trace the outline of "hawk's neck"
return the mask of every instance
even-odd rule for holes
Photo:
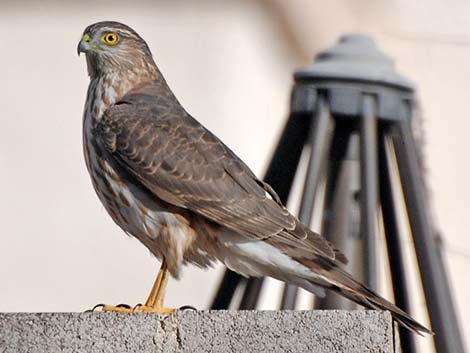
[[[90,82],[88,90],[84,116],[85,120],[90,120],[88,123],[94,124],[100,120],[105,110],[108,108],[121,98],[128,92],[136,86],[151,82],[160,79],[164,79],[157,73],[154,75],[149,75],[143,76],[138,73],[131,71],[126,71],[125,73],[119,72],[112,72],[99,76],[93,78]]]
[[[164,80],[161,75],[153,77],[149,76],[142,77],[142,76],[130,71],[125,74],[117,73],[110,73],[92,78],[88,88],[87,99],[85,105],[83,120],[83,142],[85,159],[87,167],[92,175],[93,166],[97,165],[97,158],[95,150],[93,129],[102,117],[107,108],[108,108],[122,98],[127,93],[135,87],[146,83],[150,83],[159,80]]]

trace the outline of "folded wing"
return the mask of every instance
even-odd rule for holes
[[[266,184],[259,180],[245,164],[226,146],[214,135],[184,111],[171,93],[163,94],[157,85],[153,85],[133,90],[105,112],[95,130],[99,142],[126,170],[150,191],[168,203],[188,209],[212,221],[253,239],[269,239],[274,237],[277,243],[295,244],[303,256],[318,255],[345,263],[347,259],[325,239],[302,224],[282,205],[274,191]]]

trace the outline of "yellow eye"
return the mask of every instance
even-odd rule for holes
[[[119,36],[117,33],[113,32],[109,32],[103,35],[102,40],[105,44],[112,45],[116,45],[119,41]]]

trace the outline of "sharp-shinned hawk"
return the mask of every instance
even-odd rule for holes
[[[85,107],[83,125],[83,136],[85,160],[96,193],[115,223],[127,233],[137,238],[163,263],[149,298],[139,311],[166,313],[174,311],[163,307],[163,301],[168,274],[178,278],[183,264],[189,263],[205,268],[218,259],[229,268],[245,276],[268,276],[297,285],[320,296],[324,295],[324,288],[330,289],[368,308],[389,310],[398,322],[413,330],[426,333],[431,332],[393,304],[374,293],[341,269],[340,265],[347,262],[345,256],[323,237],[312,231],[287,210],[271,187],[256,177],[250,169],[222,142],[185,111],[174,95],[154,62],[146,42],[133,30],[127,26],[116,22],[100,22],[86,27],[77,52],[85,52],[90,80]],[[106,311],[127,311],[127,309],[105,306]]]

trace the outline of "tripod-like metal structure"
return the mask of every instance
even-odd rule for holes
[[[338,45],[320,54],[313,65],[296,72],[291,104],[291,112],[264,179],[277,191],[284,204],[288,198],[303,150],[309,151],[309,159],[298,218],[308,225],[315,210],[321,213],[321,232],[344,250],[351,248],[352,242],[361,239],[362,257],[353,259],[356,265],[352,270],[370,287],[376,290],[378,281],[377,241],[379,225],[383,225],[394,294],[396,304],[408,312],[413,312],[410,301],[409,278],[401,241],[404,231],[399,219],[408,219],[421,278],[437,351],[441,353],[455,353],[464,351],[448,280],[430,218],[419,153],[411,128],[415,103],[413,85],[394,71],[392,62],[378,50],[370,38],[360,35],[343,37]],[[239,309],[255,309],[264,279],[245,279],[227,270],[212,306],[213,310],[228,308],[239,285],[244,287]],[[285,285],[281,309],[295,309],[297,293],[296,286]],[[347,308],[342,300],[333,295],[321,300],[315,300],[315,308]],[[415,342],[409,331],[400,329],[400,339],[403,352],[416,352]],[[320,211],[315,203],[321,189],[323,196]],[[400,207],[399,197],[403,198],[404,207]]]

